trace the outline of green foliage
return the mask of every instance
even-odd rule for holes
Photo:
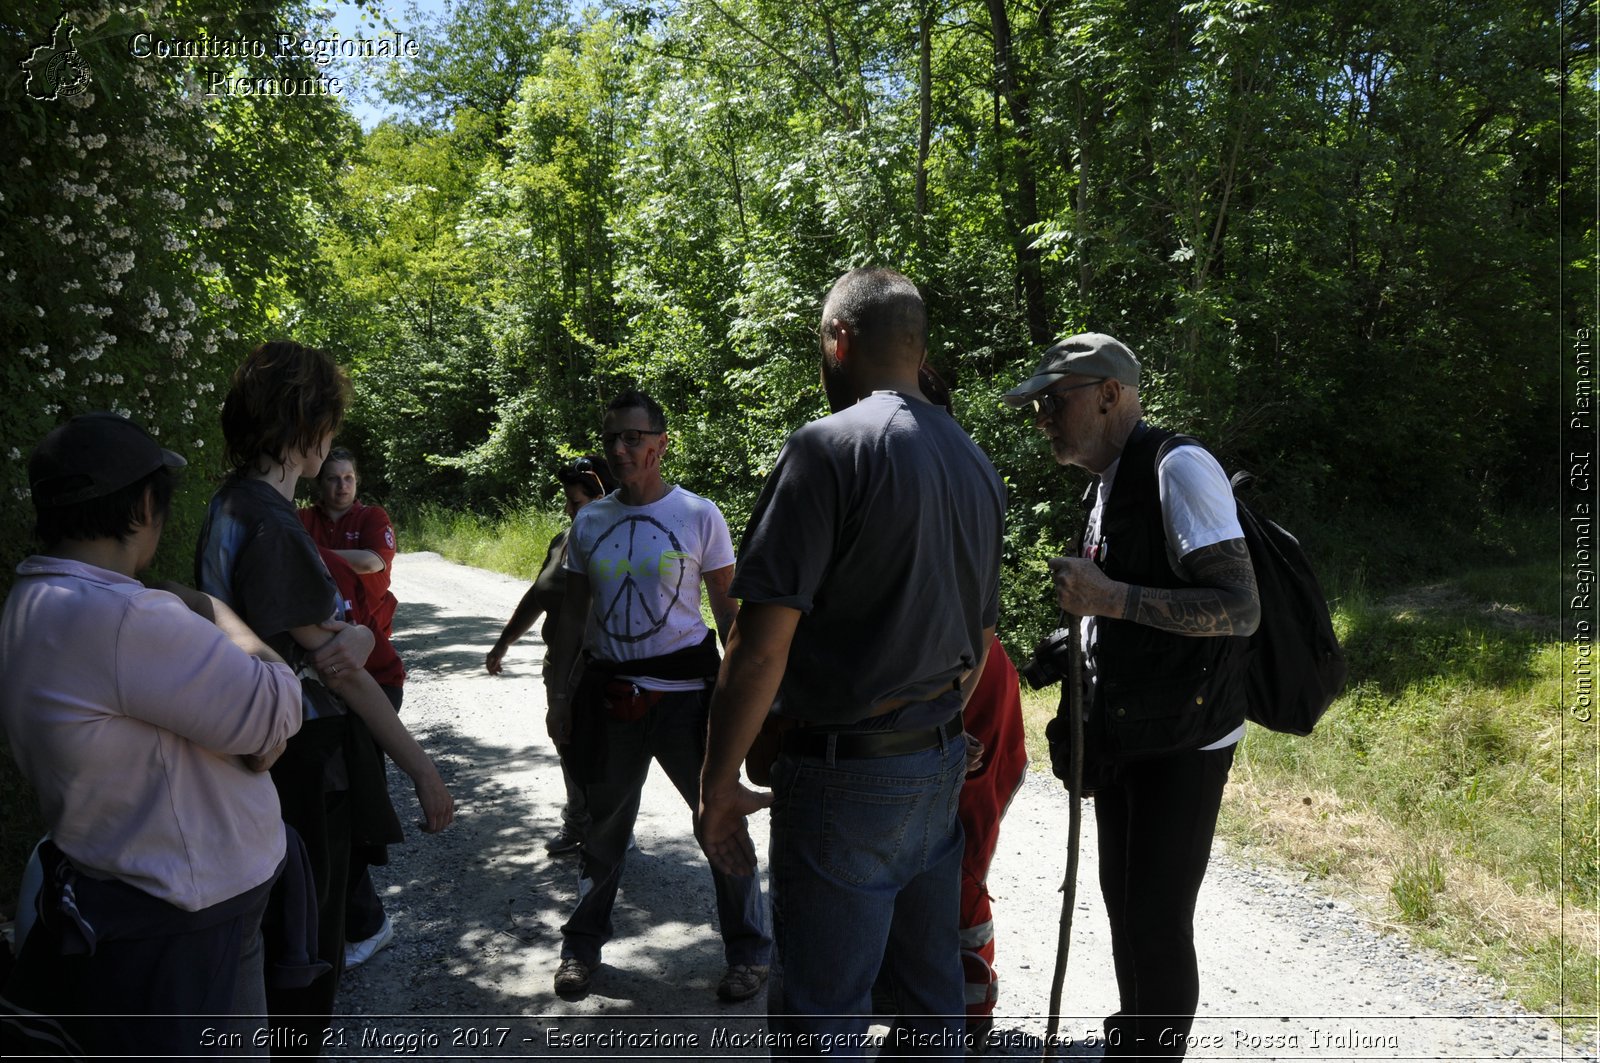
[[[1582,979],[1592,963],[1536,936],[1507,938],[1500,918],[1470,892],[1476,876],[1486,876],[1527,908],[1591,907],[1600,879],[1594,828],[1600,800],[1594,788],[1593,731],[1564,725],[1561,692],[1568,661],[1551,610],[1561,573],[1552,561],[1472,568],[1455,578],[1382,599],[1351,589],[1339,601],[1334,620],[1350,656],[1352,684],[1308,739],[1252,730],[1239,758],[1254,790],[1298,805],[1301,794],[1331,792],[1355,815],[1372,814],[1398,830],[1391,850],[1362,849],[1362,856],[1389,864],[1388,892],[1403,922],[1424,928],[1429,940],[1455,951],[1471,952],[1507,981],[1530,1006],[1579,1012],[1592,1009],[1594,985]],[[1326,874],[1349,873],[1349,857],[1330,856],[1319,870]]]
[[[1410,924],[1425,925],[1432,921],[1437,910],[1438,898],[1445,888],[1444,870],[1436,854],[1429,853],[1425,861],[1406,862],[1397,872],[1390,891],[1403,920]]]
[[[814,326],[822,293],[843,268],[871,261],[902,267],[929,296],[932,362],[957,390],[957,416],[995,461],[1010,489],[1002,632],[1021,651],[1055,622],[1040,566],[1078,533],[1083,475],[1054,468],[1035,431],[997,401],[1037,358],[1037,315],[1053,334],[1095,328],[1129,340],[1147,367],[1141,397],[1152,419],[1206,438],[1227,466],[1259,474],[1258,501],[1359,587],[1409,584],[1460,569],[1450,558],[1505,540],[1483,514],[1554,499],[1555,479],[1523,460],[1554,415],[1554,368],[1530,342],[1560,316],[1553,275],[1560,151],[1587,160],[1553,114],[1548,83],[1562,61],[1549,11],[1532,4],[1333,8],[1297,0],[1163,0],[1137,8],[1095,0],[1024,10],[993,4],[784,7],[761,0],[714,0],[565,13],[529,0],[476,0],[449,11],[450,44],[409,68],[392,93],[423,108],[428,125],[371,132],[319,234],[340,279],[304,318],[355,354],[360,402],[353,427],[393,498],[487,506],[522,497],[562,456],[592,448],[600,405],[620,388],[641,385],[665,400],[674,425],[670,474],[715,496],[737,528],[789,430],[819,413]]]
[[[133,56],[129,42],[138,31],[160,38],[269,38],[283,24],[300,24],[305,10],[294,3],[260,5],[208,0],[147,10],[84,4],[38,5],[5,18],[0,47],[0,133],[12,155],[0,178],[0,377],[5,411],[0,446],[9,458],[0,474],[0,546],[9,558],[27,552],[30,521],[23,458],[50,426],[79,411],[111,408],[130,414],[191,460],[190,486],[179,498],[172,531],[191,535],[218,447],[215,408],[229,372],[251,345],[287,324],[280,311],[288,295],[318,282],[315,246],[300,221],[308,203],[327,190],[354,125],[327,96],[272,97],[206,94],[206,70],[219,61]],[[20,65],[35,45],[50,41],[55,20],[64,9],[70,40],[90,72],[88,91],[50,101],[29,93]],[[309,60],[248,59],[224,72],[234,76],[307,78],[317,73]],[[187,572],[187,558],[168,564],[169,573]]]
[[[401,105],[438,128],[450,128],[465,111],[486,122],[473,128],[500,135],[505,108],[516,97],[524,79],[538,70],[540,53],[539,34],[542,27],[559,20],[563,5],[542,0],[482,0],[447,7],[415,29],[430,45],[413,63],[391,71],[383,93],[390,102]],[[419,20],[415,4],[411,10],[413,25]]]
[[[1298,533],[1331,573],[1359,681],[1318,739],[1283,749],[1296,769],[1367,771],[1389,754],[1404,754],[1374,801],[1398,817],[1427,814],[1443,794],[1518,794],[1561,783],[1560,768],[1515,781],[1511,765],[1541,762],[1519,726],[1549,682],[1546,633],[1505,622],[1551,609],[1557,584],[1526,566],[1552,551],[1496,514],[1551,509],[1558,483],[1543,455],[1557,408],[1556,365],[1540,338],[1579,318],[1575,293],[1593,289],[1594,60],[1585,32],[1559,39],[1555,9],[1526,0],[1344,6],[1297,0],[1075,0],[1043,5],[686,0],[583,10],[539,0],[462,0],[417,33],[425,54],[394,71],[384,91],[416,118],[361,133],[330,97],[205,96],[194,87],[207,62],[133,60],[127,35],[259,37],[308,18],[301,4],[207,0],[107,11],[68,3],[94,82],[90,95],[44,103],[0,77],[0,128],[15,157],[0,180],[0,391],[5,417],[0,540],[15,557],[27,549],[23,455],[63,415],[95,405],[128,409],[191,458],[218,453],[215,405],[230,369],[256,340],[281,333],[329,346],[349,364],[357,391],[348,431],[371,490],[430,530],[452,513],[542,510],[557,461],[594,447],[600,407],[622,387],[643,386],[665,401],[673,429],[668,475],[719,501],[737,531],[789,431],[820,413],[815,328],[824,290],[847,267],[878,262],[905,270],[929,298],[932,362],[955,389],[956,415],[1003,473],[1009,491],[1001,632],[1018,658],[1056,621],[1043,565],[1078,533],[1084,475],[1055,467],[1035,430],[998,400],[1028,370],[1047,336],[1094,328],[1128,340],[1146,365],[1141,398],[1152,420],[1204,437],[1228,468],[1257,472],[1261,507]],[[1383,602],[1382,588],[1440,581],[1491,555],[1509,558],[1522,574],[1456,588],[1514,608],[1442,622]],[[195,463],[158,565],[181,576],[215,459]],[[48,38],[56,10],[38,5],[0,20],[0,72]],[[1534,869],[1550,856],[1510,829],[1494,838]],[[235,74],[313,73],[309,66],[242,60]],[[543,526],[508,549],[537,563]]]

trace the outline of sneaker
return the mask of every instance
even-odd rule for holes
[[[721,1000],[732,1002],[747,1000],[759,993],[768,982],[769,966],[763,965],[735,964],[728,967],[717,987],[717,995]]]
[[[562,856],[575,854],[579,852],[583,843],[583,839],[577,835],[564,830],[562,832],[547,842],[545,846],[546,852],[552,856]]]
[[[386,913],[382,923],[376,934],[362,941],[345,943],[344,965],[347,970],[360,966],[369,960],[378,952],[391,944],[395,933],[391,919]]]
[[[557,994],[564,997],[577,997],[586,994],[589,988],[591,972],[590,966],[579,959],[569,957],[562,960],[554,978],[554,989]]]

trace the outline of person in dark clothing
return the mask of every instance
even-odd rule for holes
[[[303,724],[271,771],[285,820],[305,841],[315,884],[319,959],[331,967],[308,987],[267,994],[274,1022],[294,1031],[287,1050],[317,1054],[332,1011],[344,958],[344,919],[351,845],[380,846],[401,840],[400,825],[389,800],[380,749],[413,779],[427,832],[442,830],[453,818],[453,801],[432,761],[411,736],[365,666],[375,642],[368,628],[344,622],[343,602],[315,544],[296,516],[293,497],[298,480],[320,470],[345,411],[349,384],[328,353],[285,340],[260,344],[235,371],[222,409],[222,427],[233,472],[212,496],[194,560],[198,587],[226,603],[301,676]]]
[[[966,1022],[958,929],[962,840],[957,801],[969,763],[962,713],[984,666],[998,616],[1005,487],[989,460],[950,416],[923,396],[917,379],[928,345],[923,298],[909,279],[889,269],[853,269],[837,281],[825,300],[819,328],[822,381],[833,413],[791,433],[751,513],[732,590],[743,601],[714,694],[702,781],[699,841],[714,867],[741,873],[754,867],[746,816],[770,804],[772,895],[779,967],[768,995],[769,1030],[780,1040],[774,1058],[821,1054],[857,1060],[870,1022],[873,982],[886,969],[898,1013],[893,1044],[931,1055],[961,1057]],[[771,794],[757,794],[740,783],[740,767],[763,729],[778,733]]]
[[[542,674],[548,702],[555,678],[549,668],[548,648],[554,639],[566,587],[565,561],[570,527],[558,532],[549,544],[541,569],[484,659],[487,673],[500,676],[505,654],[542,616],[546,618],[539,635],[547,650]],[[608,467],[602,456],[590,454],[560,468],[556,474],[565,498],[564,509],[569,522],[589,503],[609,493],[615,487]],[[572,762],[573,750],[571,741],[558,745],[566,794],[561,830],[546,843],[546,851],[552,855],[575,855],[581,846],[590,821],[582,787],[575,781]]]
[[[1175,446],[1157,463],[1162,443],[1174,435],[1142,421],[1138,359],[1125,345],[1105,334],[1087,333],[1066,338],[1048,348],[1031,377],[1003,396],[1013,407],[1029,407],[1057,462],[1096,474],[1095,500],[1080,542],[1081,555],[1049,561],[1060,608],[1079,619],[1085,678],[1085,787],[1095,795],[1101,886],[1108,912],[1120,1010],[1103,1021],[1107,1058],[1182,1057],[1200,994],[1192,919],[1235,746],[1245,730],[1240,648],[1260,620],[1255,577],[1227,477],[1215,459],[1199,445]]]

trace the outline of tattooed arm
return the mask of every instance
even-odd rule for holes
[[[1061,608],[1074,615],[1093,615],[1128,620],[1180,635],[1203,637],[1253,634],[1260,620],[1260,603],[1252,564],[1244,539],[1230,539],[1194,550],[1181,559],[1195,586],[1180,588],[1154,588],[1109,580],[1093,561],[1085,558],[1054,558],[1049,561]]]

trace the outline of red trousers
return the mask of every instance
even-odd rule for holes
[[[968,1019],[992,1015],[998,994],[991,904],[985,881],[997,843],[1001,818],[1025,776],[1027,764],[1018,674],[998,638],[992,644],[980,680],[964,711],[965,729],[985,746],[980,769],[966,778],[959,800],[958,815],[965,833],[960,904],[960,932]]]

